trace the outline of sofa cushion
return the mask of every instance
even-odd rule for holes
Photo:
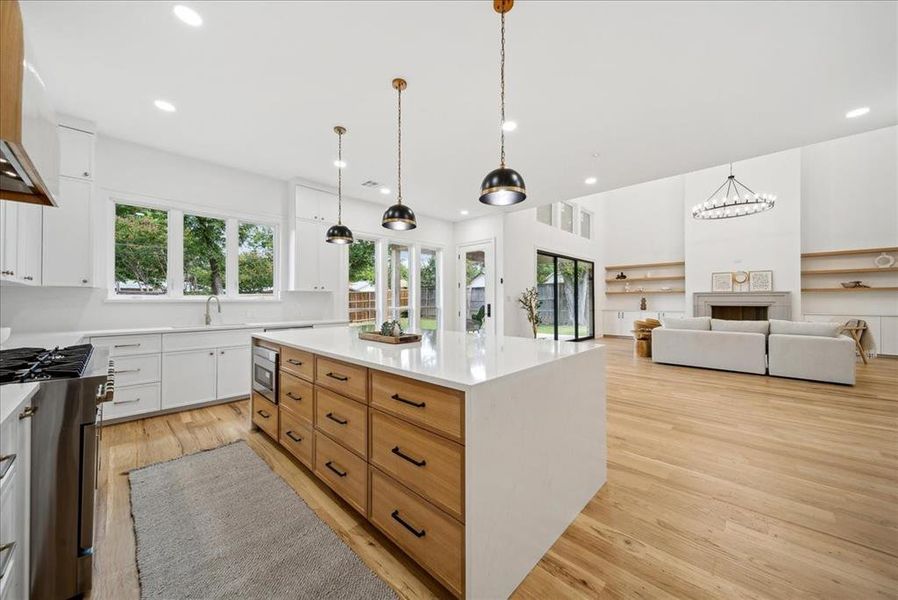
[[[711,330],[711,321],[710,317],[696,317],[692,318],[678,317],[662,318],[662,326],[669,329],[688,330]]]
[[[711,319],[711,331],[727,331],[751,333],[758,333],[766,335],[769,333],[769,322],[765,320],[761,321],[747,320],[737,320]]]
[[[770,334],[795,335],[799,335],[823,337],[838,337],[843,325],[835,322],[801,322],[770,319]]]

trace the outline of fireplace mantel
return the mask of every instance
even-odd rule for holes
[[[787,320],[791,320],[791,292],[694,292],[693,297],[693,315],[698,317],[703,316],[711,316],[713,306],[764,306],[768,308],[768,318]]]

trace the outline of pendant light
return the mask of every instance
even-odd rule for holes
[[[482,203],[495,206],[506,206],[520,203],[526,199],[526,190],[524,180],[518,172],[506,166],[505,155],[505,21],[505,14],[513,7],[513,0],[493,0],[494,10],[500,14],[500,161],[500,166],[488,174],[483,180],[479,199]]]
[[[730,164],[730,173],[726,180],[715,190],[707,200],[694,206],[692,210],[693,218],[703,220],[715,220],[739,217],[765,212],[775,207],[776,195],[764,193],[760,194],[754,192],[738,180],[733,174],[732,162]],[[733,196],[729,197],[732,191]],[[718,194],[723,191],[719,197]]]
[[[401,92],[407,88],[407,82],[403,79],[397,78],[392,81],[392,87],[397,90],[398,108],[398,145],[397,168],[397,202],[386,210],[383,216],[382,223],[383,227],[394,230],[410,230],[416,228],[417,224],[415,215],[412,209],[402,203],[401,170],[401,161],[402,155],[401,151],[402,135],[401,104]]]
[[[353,235],[350,229],[346,226],[342,224],[342,170],[344,164],[342,160],[342,136],[346,133],[346,129],[342,126],[334,126],[334,131],[338,136],[338,158],[337,162],[338,170],[338,223],[332,226],[327,230],[326,239],[327,243],[340,244],[351,244],[353,241]]]

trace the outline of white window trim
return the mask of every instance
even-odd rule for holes
[[[582,208],[578,206],[578,230],[577,234],[582,238],[588,240],[592,240],[595,221],[594,212]],[[583,219],[584,215],[589,217],[590,226],[589,227],[589,236],[583,236],[582,233]]]
[[[444,312],[442,300],[444,271],[443,270],[443,259],[444,253],[441,248],[425,244],[416,244],[418,259],[416,263],[415,273],[417,274],[416,291],[417,308],[414,311],[414,329],[420,329],[422,305],[421,306],[420,257],[423,251],[432,251],[435,255],[434,259],[436,263],[436,280],[435,301],[437,313],[437,330],[442,329]]]

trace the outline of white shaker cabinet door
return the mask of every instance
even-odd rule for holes
[[[163,380],[161,405],[163,409],[211,401],[216,399],[216,349],[205,349],[182,352],[172,352],[163,354],[162,382]]]
[[[59,205],[55,207],[43,207],[43,286],[56,286],[85,287],[90,286],[91,274],[91,263],[90,208],[91,182],[61,177],[60,184]]]
[[[42,252],[42,209],[41,205],[21,203],[17,210],[18,214],[17,241],[18,245],[17,252],[17,268],[16,279],[27,285],[40,285],[42,280],[42,262],[41,258]]]
[[[323,237],[319,236],[321,228],[318,224],[297,219],[296,224],[295,255],[294,291],[319,291],[319,247],[325,243]]]
[[[93,150],[94,134],[64,126],[59,126],[60,154],[60,175],[88,180],[93,179]]]
[[[21,203],[9,201],[0,201],[0,279],[7,280],[15,280],[17,273],[17,267],[18,243],[17,239],[18,227],[18,209]]]
[[[217,398],[221,399],[245,396],[250,395],[251,383],[251,348],[248,344],[244,346],[217,349]]]
[[[898,356],[898,316],[881,316],[880,329],[879,353],[885,355],[894,356]]]
[[[323,224],[319,229],[319,238],[321,242],[319,249],[319,255],[318,268],[319,272],[318,283],[318,291],[336,291],[338,286],[341,272],[341,264],[345,246],[337,244],[327,243],[325,240],[329,226]]]

